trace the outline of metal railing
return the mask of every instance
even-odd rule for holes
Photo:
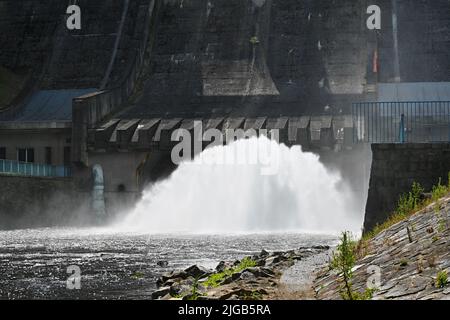
[[[7,174],[23,176],[42,177],[71,177],[72,175],[71,168],[67,166],[55,166],[43,164],[29,163],[10,160],[0,160],[0,173]]]
[[[366,102],[354,103],[352,106],[352,113],[354,129],[354,143],[421,143],[444,142],[450,142],[450,101],[425,101],[423,102]]]

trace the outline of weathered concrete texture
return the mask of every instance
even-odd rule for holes
[[[445,144],[376,144],[372,145],[373,160],[372,165],[370,183],[365,216],[364,230],[368,231],[376,225],[385,221],[395,208],[401,195],[410,191],[413,182],[419,182],[427,192],[442,179],[442,183],[446,183],[450,169],[450,143]]]
[[[450,3],[446,0],[395,0],[397,6],[398,48],[400,76],[402,82],[435,82],[448,81],[450,72],[450,43],[449,39],[450,25],[449,13],[450,9]],[[394,44],[392,16],[393,10],[393,0],[381,0],[376,3],[381,7],[382,15],[382,30],[378,34],[379,82],[391,82],[395,79],[394,54]]]
[[[240,130],[242,134],[253,135],[256,130],[257,134],[271,133],[271,130],[279,130],[279,141],[288,145],[301,145],[308,150],[314,148],[341,149],[354,147],[352,141],[354,134],[350,116],[319,116],[313,117],[306,116],[293,118],[284,117],[270,118],[262,117],[256,118],[226,117],[188,119],[179,118],[163,119],[159,118],[147,119],[110,119],[98,128],[88,130],[88,149],[97,150],[103,149],[114,150],[169,150],[178,140],[172,140],[172,134],[179,129],[184,129],[194,133],[194,123],[201,134],[212,127],[209,125],[215,122],[214,127],[223,133],[223,141],[226,142],[226,130]],[[253,129],[254,131],[247,131]]]
[[[367,281],[372,274],[367,271],[370,266],[380,267],[381,285],[375,293],[373,298],[377,300],[388,299],[409,299],[413,300],[450,299],[450,288],[448,284],[442,288],[436,287],[436,278],[439,272],[445,270],[450,272],[450,197],[446,197],[437,204],[433,204],[410,218],[389,228],[381,233],[369,242],[363,258],[357,261],[352,282],[354,290],[362,292],[366,289]],[[327,271],[318,276],[315,282],[315,290],[319,299],[341,299],[339,291],[342,284],[334,271]]]
[[[48,226],[51,225],[64,225],[71,223],[80,225],[88,222],[89,203],[90,195],[86,189],[86,193],[70,179],[56,178],[37,178],[0,175],[0,229],[7,229]]]
[[[119,117],[140,118],[154,116],[189,117],[205,117],[213,115],[251,116],[298,115],[308,111],[321,114],[327,106],[336,111],[349,105],[349,99],[357,99],[363,90],[367,59],[365,32],[363,27],[365,9],[363,3],[352,1],[340,1],[338,5],[332,1],[269,0],[265,1],[241,0],[186,0],[182,1],[164,1],[157,26],[155,43],[148,77],[135,106]]]
[[[26,69],[35,74],[35,79],[40,79],[39,87],[49,89],[98,87],[105,76],[113,55],[116,39],[119,39],[119,45],[115,57],[113,72],[108,76],[111,86],[121,81],[133,62],[131,58],[136,52],[139,42],[145,32],[144,23],[146,12],[145,8],[151,0],[130,1],[128,6],[125,5],[126,1],[118,1],[102,0],[96,1],[82,0],[77,2],[81,9],[82,19],[81,30],[68,30],[66,26],[66,8],[74,2],[56,0],[38,1],[28,0],[20,1],[6,0],[0,2],[0,28],[2,32],[0,36],[0,64],[14,70]],[[125,17],[122,30],[119,27],[123,17]]]

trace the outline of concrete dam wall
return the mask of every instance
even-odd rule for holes
[[[393,212],[396,209],[400,196],[410,191],[411,187],[414,182],[420,183],[423,188],[428,192],[441,180],[442,184],[447,184],[450,170],[450,144],[441,144],[376,144],[372,145],[372,149],[373,157],[369,190],[365,218],[364,230],[369,231],[377,225],[385,221]]]
[[[67,8],[74,1],[65,1],[53,0],[41,1],[25,0],[20,2],[7,0],[0,3],[0,28],[2,32],[0,36],[0,65],[12,70],[32,73],[37,87],[43,89],[98,88],[105,76],[112,57],[116,41],[119,41],[118,51],[115,55],[114,67],[109,78],[111,87],[120,81],[129,65],[131,56],[144,32],[143,21],[149,1],[113,1],[105,0],[93,1],[83,0],[76,2],[82,9],[82,21],[81,30],[70,30],[66,28]],[[122,28],[120,30],[121,21],[124,20]]]
[[[0,141],[13,140],[7,154],[15,154],[17,145],[10,132],[42,138],[41,133],[63,136],[60,131],[50,131],[56,119],[38,108],[28,108],[35,97],[52,97],[57,101],[64,99],[64,125],[56,126],[64,132],[64,148],[71,147],[71,161],[77,164],[75,180],[87,180],[91,173],[90,167],[97,163],[105,167],[105,190],[112,200],[120,189],[133,194],[132,198],[142,190],[143,183],[137,177],[138,169],[149,172],[162,171],[168,161],[169,138],[173,130],[180,128],[192,130],[193,120],[201,120],[205,129],[280,129],[283,142],[317,150],[325,149],[330,163],[337,162],[334,152],[354,148],[351,103],[373,98],[378,83],[450,81],[450,2],[446,0],[381,0],[376,3],[381,7],[382,29],[378,31],[368,30],[366,25],[368,1],[339,0],[77,0],[82,12],[82,30],[67,30],[66,25],[66,9],[73,1],[65,0],[21,1],[3,0],[0,5],[0,74],[23,77],[25,83],[4,109],[0,100],[0,126],[9,125],[0,134]],[[42,127],[30,129],[38,120]],[[349,162],[360,164],[356,158]]]
[[[320,114],[329,106],[344,107],[346,97],[362,94],[366,67],[365,32],[362,27],[365,17],[362,2],[342,1],[337,5],[332,1],[290,1],[190,0],[186,1],[165,1],[160,11],[151,63],[141,94],[132,107],[119,116],[125,118],[137,118],[157,116],[184,117],[233,116],[261,116],[300,115],[306,112]]]
[[[448,1],[379,0],[377,4],[382,8],[382,29],[376,33],[366,28],[366,9],[371,3],[366,1],[292,0],[156,0],[155,24],[149,24],[148,11],[154,0],[117,1],[105,0],[92,1],[82,0],[77,3],[82,9],[82,30],[68,30],[65,25],[67,15],[65,11],[71,1],[39,1],[24,0],[19,7],[16,1],[7,0],[0,3],[0,47],[0,65],[14,72],[32,74],[33,86],[26,88],[54,89],[94,88],[98,89],[118,87],[133,70],[135,56],[151,29],[148,63],[140,64],[139,82],[132,83],[133,99],[116,102],[124,111],[115,115],[121,119],[158,117],[263,116],[290,116],[350,113],[351,103],[366,98],[367,86],[377,82],[392,82],[399,76],[402,81],[449,81],[449,37],[450,23],[447,17],[450,7]],[[378,50],[378,73],[373,75],[374,48]],[[397,22],[394,33],[393,14]]]

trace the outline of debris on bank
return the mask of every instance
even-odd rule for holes
[[[282,272],[295,264],[295,262],[328,250],[329,246],[317,246],[309,248],[300,248],[296,250],[270,253],[262,249],[261,253],[232,262],[221,261],[213,271],[196,265],[181,271],[173,271],[162,276],[157,282],[158,290],[152,293],[152,299],[171,300],[262,300],[272,295],[276,292]]]

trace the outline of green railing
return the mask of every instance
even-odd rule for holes
[[[10,160],[0,160],[0,173],[7,174],[23,176],[42,177],[68,177],[72,176],[71,168],[67,166],[55,166],[43,164],[29,163],[22,162]]]

